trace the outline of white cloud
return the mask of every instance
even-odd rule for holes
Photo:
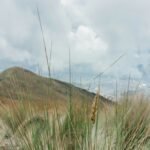
[[[72,0],[61,0],[61,4],[65,6],[69,5],[70,3],[71,5]]]
[[[11,47],[11,45],[9,45],[8,41],[5,41],[7,40],[1,37],[0,38],[0,54],[1,52],[0,59],[6,60],[5,59],[10,61],[17,62],[18,62],[18,66],[19,65],[19,61],[20,62],[28,61],[32,58],[29,52],[23,49],[19,49],[14,47]]]
[[[75,32],[71,31],[69,35],[70,41],[71,39],[71,44],[69,44],[74,46],[71,46],[71,47],[73,58],[72,58],[74,63],[80,64],[81,63],[91,63],[93,66],[94,64],[92,64],[97,62],[98,62],[100,58],[106,55],[108,46],[101,38],[101,37],[96,34],[92,29],[86,26],[80,25]]]
[[[29,11],[22,11],[20,7],[19,7],[15,1],[16,0],[7,0],[2,2],[1,1],[0,10],[0,30],[1,36],[4,36],[15,43],[22,43],[26,40],[29,39],[32,32],[32,28],[34,24],[35,19],[33,14]]]

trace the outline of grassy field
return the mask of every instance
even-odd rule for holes
[[[124,96],[120,102],[113,105],[105,105],[101,103],[99,99],[98,93],[93,100],[93,104],[89,103],[74,103],[68,104],[56,102],[51,103],[48,101],[43,102],[19,101],[14,101],[6,100],[1,102],[0,109],[0,143],[1,149],[8,149],[41,150],[131,150],[135,149],[140,150],[150,150],[150,106],[148,100],[142,97],[138,96],[130,97]]]

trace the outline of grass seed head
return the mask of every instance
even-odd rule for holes
[[[91,116],[90,118],[93,124],[95,123],[97,113],[98,107],[99,96],[99,92],[98,91],[94,98],[92,105]]]

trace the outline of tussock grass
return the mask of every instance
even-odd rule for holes
[[[149,149],[150,147],[150,106],[149,101],[142,99],[142,101],[134,99],[136,98],[130,97],[126,103],[126,99],[125,99],[116,105],[110,106],[103,106],[103,110],[99,105],[97,113],[97,117],[95,118],[95,122],[91,121],[91,117],[90,113],[91,109],[91,103],[87,104],[73,105],[72,106],[71,114],[69,114],[70,110],[60,113],[56,106],[52,111],[47,108],[43,107],[43,110],[38,111],[36,105],[31,103],[27,108],[23,103],[8,109],[4,109],[7,111],[1,111],[1,118],[6,126],[12,130],[11,140],[13,138],[17,139],[16,142],[20,149],[51,150],[103,150],[112,149],[116,150]]]

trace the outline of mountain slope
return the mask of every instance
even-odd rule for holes
[[[49,79],[38,75],[28,70],[22,68],[16,67],[5,70],[4,72],[0,73],[0,97],[2,97],[10,99],[15,99],[15,100],[19,99],[32,100],[63,100],[65,101],[69,99],[70,89],[70,84],[60,81],[53,79]],[[75,100],[88,100],[88,101],[92,100],[95,95],[95,94],[80,88],[71,85],[72,89],[72,99]],[[104,102],[108,103],[112,103],[112,102],[108,100],[101,96],[101,100]]]

